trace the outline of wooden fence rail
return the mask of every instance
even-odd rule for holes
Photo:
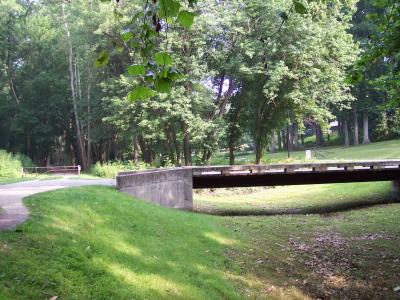
[[[70,173],[80,175],[81,171],[81,167],[82,166],[79,165],[75,166],[62,166],[42,167],[27,167],[21,168],[21,175],[22,177],[26,177],[27,173],[33,173],[37,176],[40,174],[66,174]]]

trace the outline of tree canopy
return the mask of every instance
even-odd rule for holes
[[[397,135],[398,100],[397,36],[398,4],[394,1],[351,0],[341,1],[277,1],[243,0],[219,1],[210,0],[192,1],[161,0],[155,1],[42,1],[4,0],[0,4],[0,148],[27,154],[38,164],[80,164],[87,169],[96,161],[121,160],[142,160],[146,163],[165,166],[176,165],[207,164],[217,150],[228,148],[233,164],[235,151],[245,144],[256,151],[256,163],[262,162],[266,151],[278,148],[301,148],[301,138],[313,131],[317,135],[317,143],[322,142],[330,121],[339,120],[342,139],[350,129],[358,139],[357,115],[361,110],[374,127],[371,138]],[[346,124],[351,118],[353,127]]]

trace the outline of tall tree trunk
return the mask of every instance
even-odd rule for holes
[[[175,127],[173,126],[171,126],[171,133],[173,141],[176,154],[176,164],[179,165],[181,164],[181,156],[180,147],[176,134]]]
[[[275,130],[272,130],[271,135],[270,150],[271,153],[274,153],[276,151],[275,136]]]
[[[69,67],[71,92],[73,104],[74,116],[75,120],[76,140],[79,160],[82,168],[85,169],[87,168],[87,164],[81,137],[80,123],[79,120],[77,104],[76,98],[75,79],[73,67],[73,53],[71,37],[65,12],[65,2],[61,2],[61,8],[62,16],[64,20],[64,26],[67,38]]]
[[[230,144],[229,147],[229,163],[230,165],[234,165],[235,163],[235,155],[234,150],[235,150],[233,145]]]
[[[295,123],[291,126],[293,126],[293,145],[294,149],[298,149],[299,147],[299,140],[298,127],[297,123]]]
[[[138,139],[136,134],[133,139],[133,159],[135,163],[137,163],[139,159],[139,154],[138,143]]]
[[[288,125],[286,131],[286,137],[285,141],[286,139],[287,151],[287,156],[289,159],[291,154],[292,149],[291,134],[290,125]]]
[[[282,132],[280,129],[278,132],[278,149],[281,150],[282,148]]]
[[[169,125],[166,125],[164,129],[166,137],[166,141],[165,146],[167,150],[170,162],[174,164],[174,165],[176,164],[175,161],[174,148],[172,138],[171,129]]]
[[[348,122],[346,118],[343,121],[343,131],[345,139],[345,147],[349,147],[349,135]]]
[[[261,141],[259,140],[260,141],[256,141],[256,158],[255,162],[257,165],[261,163],[261,160],[263,156],[263,153],[264,147]]]
[[[151,148],[147,145],[145,141],[141,135],[139,135],[138,138],[138,142],[141,149],[142,154],[142,158],[144,162],[148,164],[152,164],[153,163],[153,159],[151,151]]]
[[[87,162],[88,168],[90,168],[92,164],[92,158],[91,139],[91,82],[92,76],[91,71],[89,66],[89,74],[87,92],[87,115],[88,113],[87,122]]]
[[[369,127],[368,112],[369,111],[365,110],[363,112],[363,144],[368,144],[370,143],[369,134]]]
[[[359,137],[358,122],[358,113],[356,108],[354,108],[353,111],[353,119],[354,135],[354,145],[358,145],[359,144],[359,140],[358,135]]]
[[[316,144],[318,145],[322,145],[324,141],[323,133],[319,124],[316,124],[315,126],[316,140]]]
[[[288,141],[287,137],[287,133],[285,129],[283,129],[282,132],[282,139],[283,149],[287,149],[288,144],[287,141]]]
[[[183,140],[184,158],[185,162],[185,166],[191,166],[192,164],[191,156],[190,141],[190,135],[188,131],[188,125],[184,122],[182,122]]]
[[[288,152],[294,151],[293,150],[293,125],[289,125],[287,128],[287,138],[288,148]]]
[[[257,125],[255,137],[256,149],[256,159],[255,163],[260,165],[264,152],[263,154],[264,150],[263,136],[264,132],[262,132],[261,124],[262,118],[262,108],[260,104],[259,103],[257,107],[256,118],[256,127]]]

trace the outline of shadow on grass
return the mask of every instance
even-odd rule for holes
[[[296,215],[319,214],[325,214],[348,211],[349,210],[357,209],[379,205],[397,203],[399,203],[399,201],[393,198],[386,198],[384,199],[379,199],[372,201],[356,201],[344,203],[338,203],[333,205],[325,206],[320,206],[300,208],[260,208],[244,209],[246,208],[238,209],[217,209],[219,208],[211,209],[199,209],[195,211],[196,213],[213,215],[220,216],[264,216],[287,215]]]
[[[41,299],[56,296],[63,299],[232,299],[255,298],[303,298],[318,296],[318,286],[324,285],[325,278],[311,277],[315,281],[305,285],[301,284],[304,278],[309,278],[307,266],[301,264],[303,254],[287,251],[289,235],[303,233],[303,219],[297,216],[262,218],[221,218],[172,210],[137,201],[108,187],[86,187],[55,191],[33,196],[26,200],[32,214],[28,222],[19,226],[18,231],[0,232],[0,299]],[[366,287],[361,286],[349,296],[364,295]],[[346,277],[345,270],[338,269],[338,276]],[[356,286],[356,279],[348,279],[351,286]],[[259,264],[260,257],[268,263]]]
[[[233,245],[238,245],[239,241],[229,238],[225,230],[216,226],[214,218],[167,209],[138,201],[117,192],[111,188],[95,187],[54,191],[34,196],[25,200],[32,212],[29,222],[19,226],[17,231],[0,232],[0,299],[38,299],[56,296],[65,299],[75,298],[80,299],[238,299],[243,297],[234,285],[243,285],[239,275],[237,281],[231,281],[236,275],[230,260],[224,258],[224,250]]]

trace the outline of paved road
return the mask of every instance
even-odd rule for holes
[[[102,180],[65,179],[56,179],[54,180],[40,180],[28,181],[5,185],[0,185],[0,206],[3,210],[0,214],[0,230],[11,229],[23,222],[28,218],[29,212],[27,208],[23,205],[22,198],[38,193],[64,188],[81,186],[92,185],[100,185],[115,186],[115,180],[110,180],[106,179]]]

